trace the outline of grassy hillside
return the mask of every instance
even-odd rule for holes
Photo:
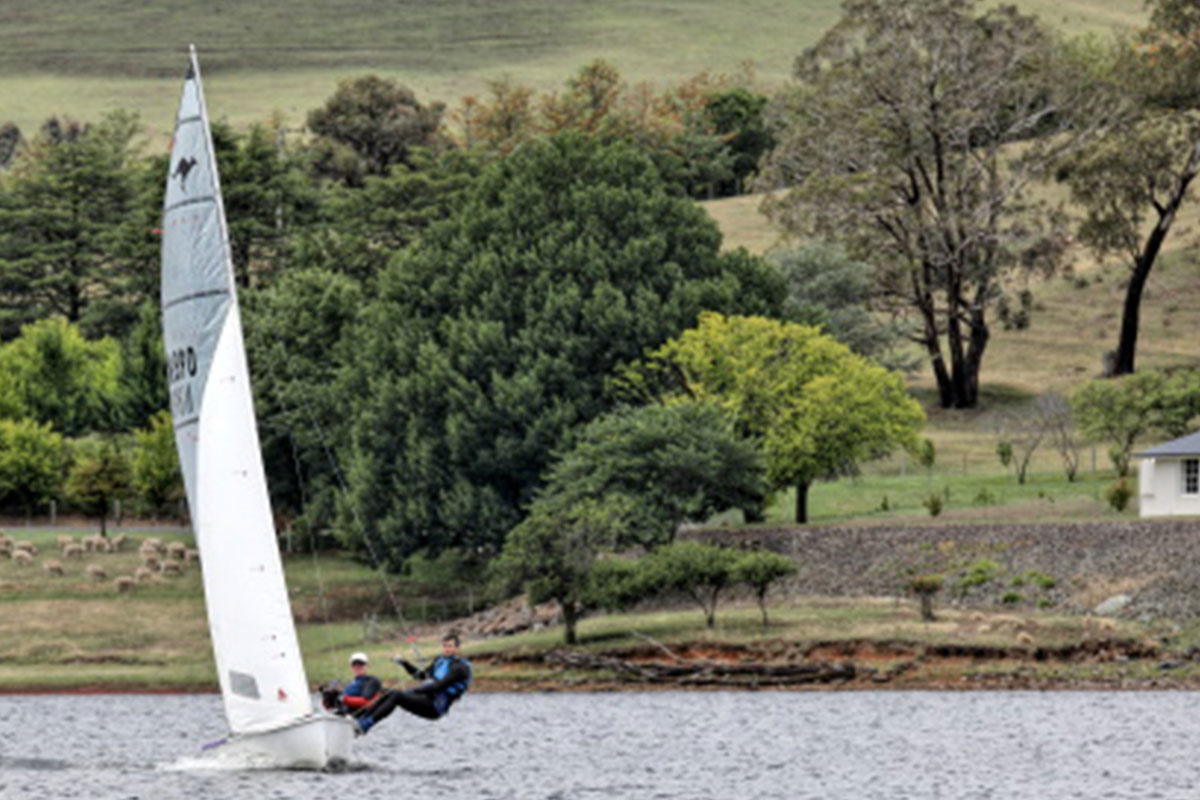
[[[126,4],[81,0],[0,5],[0,121],[14,121],[27,131],[53,113],[90,120],[115,107],[137,110],[157,140],[163,137],[173,115],[188,42],[199,47],[213,114],[239,125],[266,119],[278,111],[292,126],[330,94],[339,78],[369,71],[395,77],[413,87],[422,99],[440,99],[454,105],[461,96],[482,91],[486,80],[504,74],[546,90],[558,86],[583,63],[601,57],[613,62],[630,81],[674,81],[706,69],[726,72],[751,61],[765,83],[776,83],[787,77],[793,57],[838,18],[838,0],[748,0],[738,3],[698,0],[663,2],[564,0],[507,0],[503,2],[386,0],[293,0],[283,3],[178,4],[160,0]],[[1142,0],[1023,0],[1018,4],[1069,32],[1100,31],[1138,23],[1144,16]]]
[[[1094,465],[1100,472],[1073,486],[1062,480],[1059,456],[1046,445],[1033,456],[1030,485],[1021,488],[1003,474],[995,453],[997,412],[1019,406],[1047,389],[1069,394],[1075,387],[1099,374],[1104,352],[1115,349],[1127,271],[1121,262],[1098,263],[1083,249],[1070,253],[1071,273],[1024,283],[1035,295],[1035,310],[1027,330],[1006,330],[995,320],[981,375],[981,401],[977,410],[948,412],[937,407],[934,383],[928,368],[913,372],[908,385],[923,402],[929,418],[925,434],[935,442],[938,463],[930,481],[911,481],[914,469],[901,457],[867,466],[862,479],[814,486],[809,509],[815,521],[839,521],[878,517],[883,495],[888,496],[891,513],[923,514],[921,501],[931,489],[951,484],[960,507],[984,491],[1002,501],[1006,518],[1083,517],[1104,514],[1103,487],[1112,479],[1105,446],[1085,449],[1081,468],[1089,473]],[[1200,287],[1197,254],[1190,244],[1200,223],[1200,208],[1185,208],[1152,277],[1143,300],[1137,361],[1138,367],[1200,366]],[[747,196],[703,203],[724,234],[726,247],[744,247],[758,254],[787,244],[758,210],[762,197]],[[791,497],[781,497],[772,516],[785,517],[791,510]],[[976,516],[984,512],[977,508],[966,512]],[[965,513],[951,507],[947,514]]]

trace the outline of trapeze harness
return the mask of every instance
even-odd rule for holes
[[[426,719],[437,720],[446,714],[450,708],[470,687],[473,675],[470,662],[459,656],[449,657],[439,655],[427,669],[419,669],[406,661],[399,662],[413,677],[427,681],[411,690],[392,690],[384,693],[380,699],[358,714],[359,724],[364,732],[380,720],[387,717],[398,706],[409,712]]]

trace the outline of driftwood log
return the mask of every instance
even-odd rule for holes
[[[606,655],[567,650],[555,650],[546,655],[546,661],[570,668],[592,670],[609,670],[622,680],[649,683],[672,683],[691,686],[707,685],[749,687],[765,687],[849,681],[857,677],[854,663],[817,661],[804,663],[771,664],[753,663],[732,663],[702,659],[687,659],[675,658],[672,663],[657,661],[631,661]]]

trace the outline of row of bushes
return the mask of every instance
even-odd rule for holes
[[[65,509],[99,520],[102,533],[117,501],[132,514],[169,518],[180,514],[183,490],[169,414],[162,411],[151,419],[150,427],[127,434],[96,435],[67,440],[50,425],[30,419],[0,419],[0,511],[23,513],[28,517],[52,501],[65,504]]]

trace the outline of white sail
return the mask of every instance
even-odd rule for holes
[[[197,62],[193,49],[178,113],[170,159],[162,225],[162,299],[164,338],[168,359],[171,406],[186,492],[203,566],[204,587],[216,664],[230,728],[237,735],[279,728],[313,712],[283,575],[261,459],[219,181]]]

